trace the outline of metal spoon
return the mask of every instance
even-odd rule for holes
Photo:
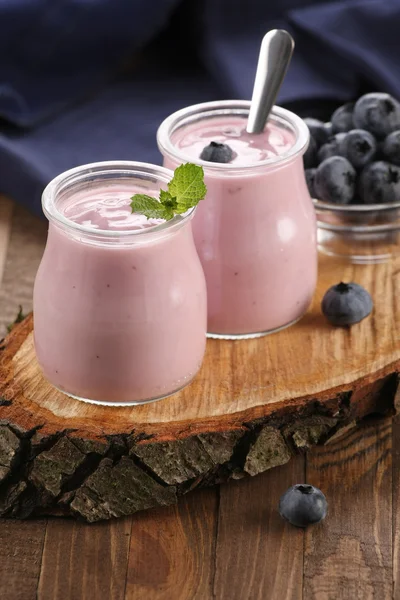
[[[271,30],[264,37],[261,45],[250,110],[246,129],[248,133],[260,133],[263,131],[283,81],[293,53],[294,47],[294,41],[291,35],[285,30]]]

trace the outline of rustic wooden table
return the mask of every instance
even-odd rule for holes
[[[0,520],[0,599],[5,600],[228,600],[385,600],[400,598],[400,422],[384,419],[364,426],[343,436],[339,441],[318,449],[257,477],[199,491],[182,499],[178,505],[137,514],[131,518],[91,525],[57,518],[28,521]],[[46,225],[4,198],[0,197],[0,334],[4,333],[6,325],[13,320],[19,303],[27,311],[31,309],[32,286],[46,238]],[[317,485],[327,494],[330,514],[325,522],[304,532],[286,525],[276,512],[280,494],[291,484],[304,481]]]

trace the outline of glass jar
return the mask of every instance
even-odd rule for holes
[[[153,226],[134,230],[103,230],[75,222],[65,216],[65,206],[74,205],[74,198],[87,191],[99,195],[126,186],[130,194],[154,192],[167,185],[173,174],[166,169],[148,164],[127,161],[97,163],[76,168],[59,175],[44,190],[42,202],[44,212],[49,221],[48,241],[34,287],[34,335],[37,358],[46,378],[58,389],[75,398],[97,403],[115,405],[137,404],[157,400],[174,393],[188,384],[199,370],[205,350],[206,336],[206,292],[204,275],[194,244],[191,223],[195,210]]]
[[[314,203],[317,216],[318,234],[318,245],[320,252],[342,259],[354,264],[370,264],[387,262],[400,254],[400,202],[388,204],[362,205],[337,205],[324,202],[315,199]]]
[[[227,116],[241,117],[245,128],[250,106],[249,101],[219,101],[190,106],[171,115],[162,123],[158,131],[158,145],[164,157],[164,166],[174,169],[180,162],[195,162],[203,167],[208,191],[206,198],[200,205],[193,222],[195,242],[206,277],[208,297],[208,337],[230,339],[259,337],[286,327],[298,321],[307,310],[314,294],[317,277],[317,252],[315,211],[305,181],[302,157],[309,143],[309,131],[303,121],[293,113],[279,107],[274,107],[269,122],[291,136],[292,144],[286,153],[244,166],[238,166],[233,163],[215,163],[193,158],[175,143],[177,136],[189,126],[213,119],[217,121]]]

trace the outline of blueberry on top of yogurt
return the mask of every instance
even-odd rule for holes
[[[248,133],[246,129],[247,119],[243,116],[226,114],[202,119],[177,128],[171,135],[171,140],[174,146],[188,160],[194,162],[199,159],[212,163],[232,165],[239,168],[254,166],[269,159],[274,160],[289,153],[296,141],[295,132],[272,119],[268,122],[264,130],[261,134]]]
[[[200,155],[200,158],[205,161],[221,163],[229,163],[233,159],[234,155],[233,150],[226,144],[212,141],[206,146],[205,146]]]

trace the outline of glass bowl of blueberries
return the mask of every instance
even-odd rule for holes
[[[319,250],[326,254],[344,258],[354,263],[372,263],[385,262],[400,252],[400,103],[387,93],[370,93],[360,97],[357,102],[344,104],[334,112],[328,124],[309,117],[305,119],[310,131],[310,143],[304,158],[304,165],[307,184],[315,206],[317,217]]]

